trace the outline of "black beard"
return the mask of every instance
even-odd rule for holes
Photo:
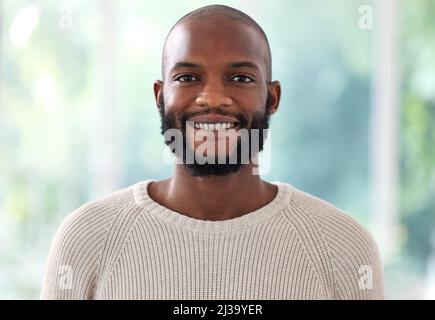
[[[161,133],[163,136],[167,129],[177,129],[181,130],[183,139],[183,157],[182,162],[185,167],[192,176],[204,177],[209,176],[224,176],[239,171],[244,164],[242,161],[242,147],[241,142],[238,138],[236,150],[237,154],[237,159],[236,163],[229,163],[230,156],[226,154],[226,159],[225,163],[218,163],[217,155],[214,163],[209,163],[201,164],[197,163],[194,156],[193,163],[186,163],[187,148],[186,129],[186,122],[194,116],[205,115],[211,113],[209,109],[193,114],[182,112],[179,116],[181,127],[177,126],[176,115],[172,112],[165,113],[165,107],[163,98],[161,98],[158,105],[161,118]],[[258,129],[259,133],[258,141],[259,145],[258,148],[259,152],[263,150],[264,142],[264,138],[267,137],[267,129],[263,134],[263,130],[269,128],[269,120],[270,118],[269,109],[271,98],[270,94],[268,94],[264,113],[258,113],[253,116],[249,128],[248,121],[242,114],[230,114],[220,109],[214,110],[213,114],[228,115],[235,117],[239,123],[239,129],[244,128],[248,130],[249,136],[249,158],[250,160],[256,155],[252,153],[251,142],[251,129]],[[173,141],[165,141],[165,144],[169,146]],[[176,150],[170,148],[174,155]]]

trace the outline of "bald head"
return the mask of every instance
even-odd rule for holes
[[[269,43],[266,35],[262,28],[250,17],[246,14],[238,10],[228,6],[220,5],[211,5],[200,8],[189,13],[179,19],[171,29],[167,36],[164,44],[162,60],[162,78],[165,79],[166,70],[168,66],[168,61],[171,55],[171,50],[180,50],[180,33],[184,33],[181,37],[188,38],[195,41],[195,31],[201,30],[210,32],[207,37],[220,37],[224,36],[229,37],[235,36],[248,38],[247,41],[255,42],[256,49],[261,56],[267,82],[270,82],[272,77],[271,66],[271,53]],[[219,30],[226,29],[227,32],[215,33],[213,27]],[[251,37],[245,37],[246,33],[250,33]],[[176,42],[175,46],[172,42]],[[244,30],[240,29],[243,26]]]

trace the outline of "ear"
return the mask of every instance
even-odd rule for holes
[[[268,88],[270,96],[269,110],[269,114],[274,114],[278,109],[280,101],[281,95],[281,86],[279,81],[274,81],[268,84]]]
[[[156,103],[158,109],[160,109],[159,102],[160,101],[162,100],[163,96],[163,89],[164,83],[160,80],[156,80],[153,86]]]

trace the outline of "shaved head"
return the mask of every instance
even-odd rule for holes
[[[180,27],[185,29],[190,27],[196,29],[202,24],[205,26],[227,20],[231,22],[240,23],[254,30],[258,37],[258,41],[262,42],[262,51],[266,76],[266,80],[270,82],[272,77],[271,64],[271,52],[268,40],[266,35],[262,28],[249,16],[241,11],[225,5],[210,5],[195,10],[181,17],[170,30],[164,44],[162,59],[162,79],[165,79],[165,73],[167,66],[167,58],[170,53],[168,49],[168,44],[171,40],[171,36],[176,29]],[[229,24],[219,24],[219,28],[229,28]]]

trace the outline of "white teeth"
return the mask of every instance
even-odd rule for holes
[[[215,124],[209,123],[203,123],[195,122],[194,126],[196,129],[211,130],[209,131],[220,130],[226,130],[235,127],[235,123],[213,123]]]

